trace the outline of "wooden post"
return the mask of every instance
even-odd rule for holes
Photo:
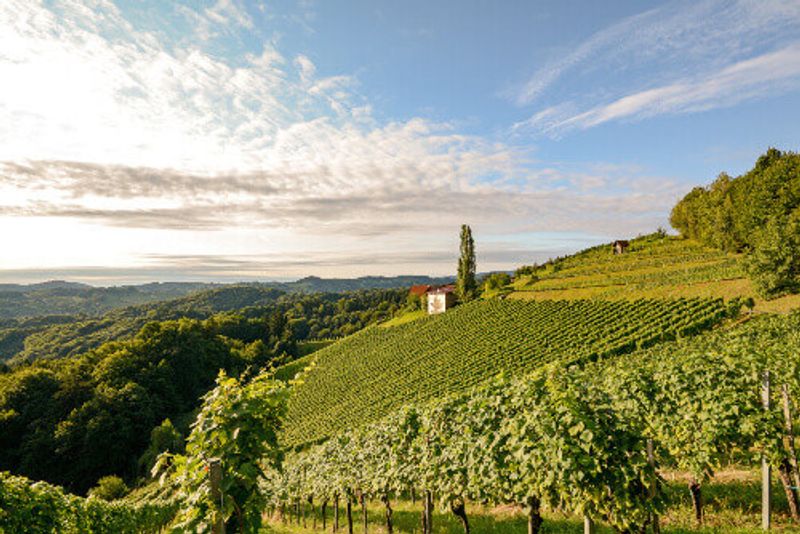
[[[782,399],[786,430],[786,435],[787,447],[789,455],[789,459],[792,469],[792,476],[795,488],[800,488],[800,471],[798,467],[798,463],[794,432],[792,408],[788,384],[782,384]]]
[[[338,493],[334,495],[334,507],[333,530],[334,533],[338,532],[339,526],[339,497]]]
[[[648,462],[650,466],[655,467],[654,445],[653,440],[648,438],[646,442],[646,450]],[[660,534],[659,516],[654,512],[651,517],[652,530],[653,534]],[[656,486],[658,474],[655,472],[654,479],[654,485],[650,493],[651,499],[654,499],[656,495]]]
[[[430,490],[426,490],[425,496],[426,502],[426,515],[427,517],[426,522],[427,534],[431,534],[433,525],[433,495]]]
[[[360,502],[362,510],[363,522],[363,533],[368,534],[368,515],[367,511],[365,494],[362,492],[360,495]]]
[[[211,459],[208,465],[212,499],[216,503],[216,507],[212,527],[212,534],[225,534],[225,528],[223,514],[223,496],[221,491],[222,473],[222,465],[220,459]]]
[[[762,530],[766,531],[771,529],[771,469],[766,454],[762,454]],[[762,401],[765,412],[768,412],[770,407],[770,384],[769,371],[765,371],[763,381]]]
[[[781,390],[782,404],[784,419],[784,436],[783,443],[786,454],[778,468],[778,474],[785,490],[791,516],[794,521],[800,521],[800,509],[798,499],[798,488],[800,488],[800,473],[798,473],[797,450],[796,452],[792,408],[788,383],[782,383]]]
[[[584,515],[584,534],[595,534],[594,523],[592,519],[587,515]]]

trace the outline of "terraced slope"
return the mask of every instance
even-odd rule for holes
[[[522,373],[548,362],[598,358],[625,353],[659,341],[693,333],[712,326],[725,316],[724,304],[718,299],[680,299],[674,300],[603,301],[525,301],[495,300],[474,302],[439,315],[388,328],[372,327],[311,355],[316,365],[296,388],[290,400],[283,440],[288,445],[297,445],[321,439],[340,429],[359,425],[379,418],[410,401],[423,401],[453,392],[462,391],[501,373]]]
[[[509,289],[511,298],[529,300],[586,299],[604,299],[609,300],[651,298],[716,298],[753,297],[756,303],[756,311],[771,312],[785,312],[800,306],[800,294],[767,301],[760,299],[742,267],[739,255],[725,253],[694,241],[677,237],[652,234],[631,240],[629,251],[622,255],[614,255],[609,244],[591,248],[537,269],[534,276],[521,276]]]

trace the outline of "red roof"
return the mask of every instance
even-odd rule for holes
[[[415,285],[410,288],[409,293],[416,296],[420,296],[425,294],[431,289],[431,285]]]

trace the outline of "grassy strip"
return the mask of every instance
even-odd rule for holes
[[[679,475],[668,475],[665,489],[671,504],[665,516],[661,518],[662,532],[666,534],[709,534],[714,533],[753,534],[760,533],[760,491],[758,472],[723,472],[712,482],[704,485],[705,524],[702,528],[694,525],[692,508],[685,482]],[[523,510],[513,506],[493,507],[471,504],[466,507],[472,531],[478,534],[503,534],[526,533],[527,525]],[[420,533],[421,501],[414,504],[406,500],[392,503],[394,531],[399,534]],[[549,510],[544,513],[545,520],[541,530],[542,534],[563,533],[583,533],[583,523],[580,518]],[[773,490],[774,501],[773,532],[800,533],[800,528],[790,522],[783,493],[776,481]],[[284,534],[309,534],[321,531],[321,519],[317,519],[317,530],[311,529],[313,520],[309,509],[305,528],[296,524],[286,525],[276,517],[271,518],[265,533]],[[452,514],[437,509],[434,515],[434,533],[439,534],[463,534],[463,528]],[[375,534],[386,533],[383,504],[376,500],[368,504],[369,532]],[[363,532],[360,507],[353,505],[354,532]],[[340,532],[347,532],[347,527],[343,503],[340,503]],[[612,530],[598,523],[597,533],[612,534]],[[333,512],[329,505],[327,530],[331,531]]]

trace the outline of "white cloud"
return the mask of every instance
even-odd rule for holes
[[[515,130],[530,128],[556,135],[573,128],[588,128],[614,119],[652,116],[668,113],[696,112],[730,105],[746,100],[774,95],[797,86],[798,45],[800,36],[800,3],[795,0],[733,1],[703,0],[699,1],[674,1],[655,9],[625,19],[593,35],[564,57],[546,64],[521,86],[510,92],[512,98],[518,105],[528,105],[538,101],[549,101],[549,105],[537,111],[527,120],[514,125]],[[569,83],[570,91],[555,90]]]
[[[526,151],[480,137],[461,133],[453,124],[417,118],[391,122],[378,122],[367,99],[357,94],[357,80],[346,74],[320,77],[312,61],[302,54],[289,61],[270,43],[259,53],[226,60],[198,46],[164,41],[164,35],[134,29],[112,4],[57,2],[53,8],[27,0],[8,0],[0,4],[0,134],[0,234],[26,225],[13,254],[3,256],[4,269],[57,264],[61,256],[72,265],[82,265],[80,257],[95,258],[96,264],[129,262],[145,253],[259,255],[344,254],[357,259],[366,250],[382,249],[390,235],[397,255],[447,246],[459,224],[469,222],[488,234],[504,235],[516,231],[574,231],[592,227],[594,232],[645,230],[659,223],[678,188],[656,189],[663,180],[632,172],[537,167]],[[250,25],[233,2],[220,2],[202,16],[218,25]],[[48,260],[24,248],[26,241],[51,254]],[[637,190],[637,181],[653,184],[648,190]]]
[[[585,129],[613,120],[642,118],[658,115],[697,112],[720,107],[731,106],[747,100],[760,98],[800,87],[800,42],[780,50],[742,61],[698,79],[686,80],[628,95],[609,103],[576,114],[564,113],[564,109],[550,108],[538,113],[523,124],[537,127],[549,133],[558,134],[571,129]]]
[[[253,20],[247,13],[245,8],[232,0],[218,0],[215,5],[204,10],[207,17],[217,23],[225,25],[232,23],[245,28],[253,28]]]
[[[313,77],[316,71],[316,68],[314,64],[307,56],[303,55],[298,55],[295,59],[295,64],[299,67],[301,79],[306,82],[309,82]]]

